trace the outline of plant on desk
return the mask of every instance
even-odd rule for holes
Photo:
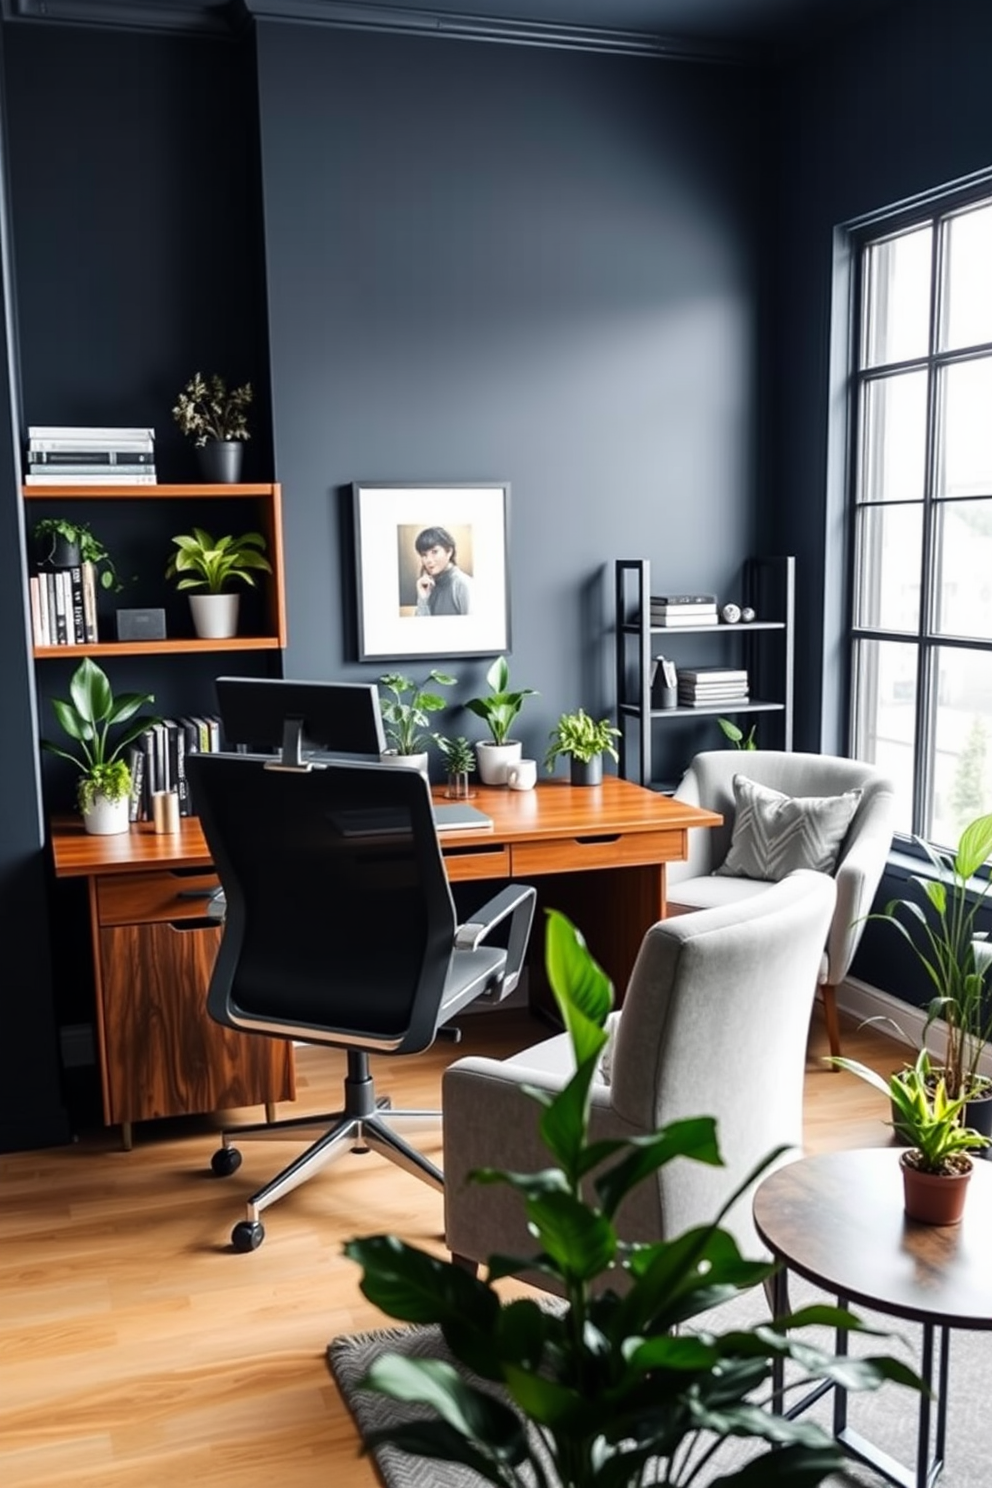
[[[350,1241],[344,1252],[363,1267],[362,1292],[389,1315],[405,1323],[437,1324],[452,1355],[490,1388],[479,1388],[448,1362],[382,1353],[363,1380],[364,1388],[428,1408],[426,1417],[366,1434],[366,1445],[390,1444],[417,1457],[461,1463],[489,1482],[512,1488],[528,1483],[557,1488],[623,1488],[648,1482],[681,1485],[712,1479],[713,1457],[726,1439],[749,1438],[769,1452],[719,1479],[724,1485],[815,1485],[844,1465],[843,1451],[821,1427],[765,1410],[760,1395],[778,1358],[800,1360],[804,1386],[812,1375],[862,1390],[890,1379],[919,1389],[918,1377],[894,1358],[835,1357],[798,1335],[807,1324],[860,1328],[850,1312],[815,1306],[753,1329],[720,1333],[713,1319],[689,1332],[688,1321],[770,1278],[775,1264],[745,1260],[719,1219],[779,1154],[774,1152],[731,1197],[715,1220],[662,1243],[626,1243],[617,1235],[616,1214],[627,1194],[672,1159],[721,1165],[714,1120],[703,1116],[674,1122],[650,1136],[595,1143],[589,1137],[590,1092],[604,1048],[613,988],[571,922],[554,911],[548,917],[546,955],[549,978],[574,1050],[576,1073],[560,1093],[528,1092],[542,1106],[541,1131],[551,1164],[538,1173],[476,1172],[475,1182],[509,1184],[525,1204],[537,1256],[490,1258],[486,1281],[388,1234]],[[503,1277],[538,1271],[564,1296],[564,1306],[551,1310],[529,1296],[503,1303],[496,1288]]]
[[[596,721],[580,707],[577,712],[562,714],[552,732],[544,763],[548,771],[552,772],[559,756],[568,756],[571,761],[571,784],[576,785],[596,785],[602,782],[602,755],[607,752],[616,761],[619,757],[614,741],[622,732],[606,718]]]
[[[484,784],[505,784],[507,767],[522,756],[521,742],[510,738],[510,730],[526,697],[538,695],[533,689],[525,688],[514,691],[509,690],[509,673],[506,658],[501,656],[492,663],[485,678],[491,691],[487,695],[470,699],[465,704],[469,711],[484,720],[489,728],[492,738],[477,745],[479,771]]]
[[[445,759],[448,779],[446,794],[451,798],[464,799],[470,796],[470,776],[476,769],[476,760],[473,747],[465,736],[450,738],[436,733],[433,737]]]
[[[121,751],[157,719],[146,716],[135,719],[139,708],[155,700],[152,694],[123,694],[115,699],[108,677],[97,664],[87,657],[77,667],[70,680],[70,700],[52,699],[57,720],[66,734],[80,746],[78,755],[43,738],[43,748],[73,763],[79,772],[77,799],[88,832],[103,835],[127,831],[129,799],[132,783],[130,769]],[[110,729],[123,724],[129,725],[111,744]]]
[[[426,746],[430,737],[430,714],[442,710],[446,705],[446,699],[428,689],[431,683],[440,686],[456,685],[457,678],[433,669],[420,683],[402,673],[390,673],[379,677],[379,684],[391,695],[380,701],[380,711],[392,762],[411,765],[426,773],[428,757]]]
[[[858,1076],[890,1098],[896,1134],[910,1144],[899,1158],[903,1175],[906,1213],[912,1218],[932,1224],[950,1224],[960,1221],[973,1162],[967,1153],[989,1146],[989,1138],[961,1123],[966,1102],[964,1097],[951,1098],[942,1073],[932,1070],[927,1049],[921,1049],[913,1066],[894,1073],[886,1080],[870,1067],[842,1056],[830,1056],[828,1061]]]

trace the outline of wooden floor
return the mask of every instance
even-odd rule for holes
[[[137,1127],[133,1151],[122,1151],[116,1131],[97,1131],[68,1148],[0,1156],[0,1482],[7,1488],[187,1488],[368,1488],[376,1482],[325,1364],[324,1347],[336,1335],[382,1326],[384,1321],[359,1293],[357,1268],[341,1256],[342,1242],[351,1237],[390,1230],[442,1252],[440,1195],[374,1155],[346,1155],[325,1174],[288,1195],[267,1212],[265,1244],[254,1254],[238,1255],[229,1248],[230,1226],[243,1215],[244,1197],[293,1154],[284,1144],[246,1144],[244,1166],[226,1181],[209,1177],[209,1159],[217,1144],[213,1120]],[[817,1012],[811,1029],[806,1087],[806,1142],[810,1152],[886,1143],[884,1100],[862,1082],[824,1067],[825,1038]],[[441,1070],[449,1060],[469,1052],[507,1054],[544,1035],[523,1011],[469,1017],[463,1045],[440,1044],[424,1057],[378,1061],[378,1087],[398,1104],[437,1105]],[[299,1114],[336,1106],[343,1062],[334,1051],[299,1050]],[[845,1051],[887,1069],[898,1049],[875,1031],[845,1029]],[[429,1133],[423,1149],[438,1155],[438,1142]]]

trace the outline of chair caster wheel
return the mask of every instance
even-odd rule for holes
[[[241,1221],[233,1227],[231,1236],[232,1244],[236,1252],[247,1253],[256,1249],[260,1246],[264,1238],[264,1228],[260,1222]]]
[[[220,1177],[228,1177],[238,1170],[242,1162],[242,1156],[239,1150],[229,1146],[218,1149],[211,1158],[211,1169],[214,1175]]]

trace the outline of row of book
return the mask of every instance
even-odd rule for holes
[[[98,639],[95,565],[88,560],[71,567],[42,569],[29,577],[29,598],[33,641],[36,646],[78,645],[95,643]]]
[[[28,426],[29,441],[25,483],[34,485],[79,484],[156,484],[154,429],[129,427]]]
[[[694,627],[719,624],[716,594],[685,594],[651,595],[650,600],[650,624],[652,628]]]
[[[218,752],[221,747],[221,729],[219,716],[190,716],[167,718],[148,726],[129,748],[128,759],[132,780],[129,815],[131,821],[152,820],[152,793],[171,790],[177,794],[180,817],[195,815],[185,763],[187,756],[199,752]]]
[[[746,703],[749,699],[749,680],[747,669],[713,667],[679,668],[677,675],[678,705],[684,707],[697,707],[728,706],[739,703]]]

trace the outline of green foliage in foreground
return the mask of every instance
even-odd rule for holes
[[[613,988],[566,917],[550,912],[546,948],[548,974],[576,1056],[576,1074],[561,1093],[527,1092],[544,1107],[539,1126],[553,1165],[532,1175],[484,1169],[472,1176],[480,1183],[509,1183],[521,1196],[537,1249],[532,1257],[491,1257],[486,1281],[388,1235],[351,1241],[344,1250],[363,1267],[362,1292],[388,1315],[409,1324],[437,1323],[451,1352],[469,1371],[502,1389],[498,1399],[444,1362],[383,1354],[362,1381],[365,1388],[430,1407],[434,1417],[369,1436],[368,1447],[386,1441],[412,1454],[464,1464],[492,1483],[512,1488],[530,1481],[545,1488],[627,1488],[640,1483],[690,1485],[726,1438],[750,1438],[766,1447],[750,1464],[708,1480],[714,1488],[816,1485],[845,1461],[832,1439],[811,1421],[788,1421],[768,1409],[773,1358],[797,1360],[806,1389],[812,1380],[829,1379],[851,1390],[875,1388],[887,1379],[920,1389],[918,1377],[895,1359],[837,1357],[801,1340],[796,1331],[813,1324],[861,1329],[858,1318],[834,1308],[815,1306],[749,1331],[679,1331],[691,1318],[767,1280],[775,1266],[746,1260],[719,1221],[756,1175],[752,1173],[713,1222],[663,1243],[630,1245],[620,1240],[614,1221],[624,1195],[676,1157],[721,1166],[714,1120],[705,1116],[675,1122],[651,1135],[626,1141],[588,1140],[589,1091],[605,1038]],[[524,1271],[545,1273],[565,1295],[566,1307],[555,1313],[526,1298],[503,1304],[493,1283]],[[613,1275],[622,1286],[593,1287]],[[781,1148],[757,1168],[762,1173],[780,1154]]]

